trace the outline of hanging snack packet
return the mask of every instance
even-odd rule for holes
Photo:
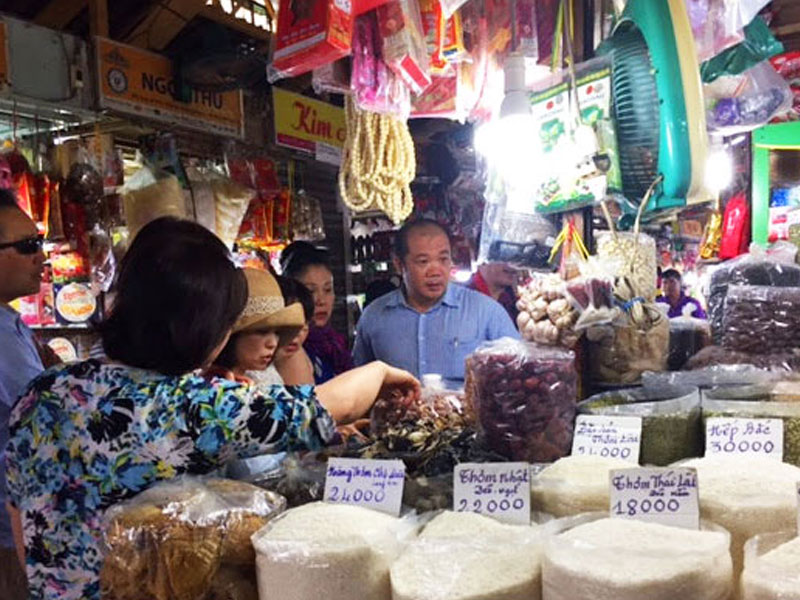
[[[432,83],[428,68],[429,62],[421,20],[420,9],[417,0],[392,0],[377,9],[378,26],[383,43],[383,57],[389,67],[406,83],[413,93],[420,94]]]
[[[334,61],[350,54],[353,21],[350,2],[346,0],[280,0],[275,48],[273,54],[273,60],[268,71],[268,79],[273,82],[281,78],[297,76]]]

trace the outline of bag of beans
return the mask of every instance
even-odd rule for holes
[[[467,358],[465,388],[467,400],[477,418],[478,426],[489,448],[511,460],[533,462],[550,462],[570,453],[576,407],[577,377],[574,366],[574,352],[506,338],[502,338],[485,344]]]

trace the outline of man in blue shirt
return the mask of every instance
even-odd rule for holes
[[[482,342],[507,337],[519,338],[519,334],[507,313],[500,304],[479,292],[449,283],[452,264],[450,237],[446,229],[434,220],[420,219],[405,224],[397,234],[395,242],[395,266],[402,276],[403,288],[380,297],[367,307],[358,324],[354,352],[354,364],[362,365],[376,359],[409,371],[419,377],[425,374],[439,374],[446,380],[459,384],[464,378],[465,360]]]
[[[10,307],[9,303],[16,298],[38,293],[40,285],[44,259],[41,246],[41,241],[34,223],[18,206],[12,193],[6,190],[0,190],[0,566],[0,597],[4,600],[20,600],[27,598],[26,579],[18,560],[6,507],[5,476],[5,447],[9,439],[8,422],[11,408],[28,383],[42,371],[43,367],[32,332],[22,321],[19,314]]]

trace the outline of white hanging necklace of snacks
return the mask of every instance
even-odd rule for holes
[[[416,174],[416,162],[413,142],[407,124],[392,116],[360,110],[351,98],[347,96],[345,104],[347,135],[344,146],[344,154],[338,177],[340,195],[345,205],[356,213],[375,208],[381,210],[396,224],[405,220],[413,210],[413,200],[410,185]]]

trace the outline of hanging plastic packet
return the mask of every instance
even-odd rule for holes
[[[302,188],[294,196],[292,200],[291,218],[292,240],[320,241],[325,239],[325,233],[322,213],[319,201],[315,198],[308,195]]]
[[[744,40],[743,28],[751,22],[762,8],[768,4],[769,0],[739,0],[735,2],[728,0],[685,0],[687,10],[695,40],[698,58],[700,62],[708,60]]]
[[[420,94],[432,83],[428,67],[429,62],[419,7],[417,0],[390,0],[376,10],[380,35],[383,45],[383,58],[391,70],[402,79],[414,94]]]
[[[341,59],[322,66],[313,70],[312,77],[312,84],[315,94],[319,95],[325,93],[346,94],[350,92],[350,61],[346,59]]]
[[[431,85],[427,88],[423,94],[412,99],[410,118],[447,118],[455,120],[465,120],[466,113],[459,104],[459,92],[460,86],[458,73],[460,65],[456,65],[458,71],[452,75],[440,76],[433,76]]]
[[[444,17],[440,0],[420,0],[422,22],[428,53],[430,57],[430,70],[433,75],[440,75],[452,70],[453,64],[467,60],[469,56],[464,47],[462,24],[460,15],[458,11],[449,18]]]
[[[128,180],[122,190],[125,216],[131,241],[141,228],[151,221],[164,216],[183,218],[187,217],[184,195],[177,178],[173,175],[163,172],[155,171],[148,167],[144,167]]]
[[[356,104],[362,110],[384,114],[391,114],[405,119],[409,114],[411,101],[409,88],[398,75],[391,70],[383,59],[383,45],[379,35],[377,17],[375,11],[359,16],[354,22],[352,71],[350,84]]]
[[[297,76],[346,56],[350,54],[353,23],[351,3],[338,0],[307,0],[300,2],[293,0],[280,0],[277,29],[272,56],[272,62],[268,68],[268,80],[272,83],[282,78]]]
[[[724,51],[701,65],[701,77],[704,83],[710,83],[721,76],[730,75],[738,75],[761,62],[783,52],[784,48],[783,44],[776,39],[763,19],[758,17],[744,28],[745,40],[735,46]]]
[[[740,75],[719,77],[712,83],[703,86],[706,108],[707,122],[709,130],[731,135],[751,131],[766,124],[775,117],[791,109],[793,98],[792,92],[787,82],[779,75],[768,61],[763,61]]]

